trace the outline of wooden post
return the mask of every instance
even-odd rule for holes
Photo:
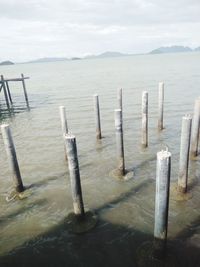
[[[77,153],[76,140],[75,136],[70,134],[66,134],[65,137],[66,148],[68,156],[68,163],[70,175],[71,187],[73,202],[74,212],[78,217],[83,218],[85,214],[83,201],[82,197],[82,193],[80,177],[79,168],[78,157]]]
[[[168,218],[169,196],[170,179],[171,163],[171,153],[167,151],[161,151],[157,153],[157,165],[156,182],[156,186],[155,209],[155,218],[154,231],[154,235],[155,243],[154,241],[155,251],[155,255],[159,257],[159,255],[164,253],[167,237]]]
[[[115,125],[116,137],[117,155],[117,162],[118,160],[117,169],[117,174],[120,176],[124,176],[125,172],[125,167],[124,152],[123,135],[122,117],[122,110],[120,109],[115,109]]]
[[[159,90],[158,105],[158,130],[162,130],[164,129],[163,124],[163,119],[164,103],[164,84],[165,83],[161,82],[159,84]]]
[[[25,75],[21,74],[22,81],[23,91],[24,89],[24,94],[27,106],[29,109],[29,104],[27,92],[25,83],[24,76]]]
[[[141,142],[143,148],[144,146],[144,148],[148,146],[148,92],[146,91],[144,91],[142,95],[142,135]]]
[[[199,136],[200,118],[200,98],[199,98],[195,100],[194,111],[192,125],[191,142],[191,149],[190,151],[192,158],[197,156],[198,154],[198,148]]]
[[[96,139],[98,140],[102,138],[101,133],[101,125],[100,116],[99,101],[99,97],[96,93],[94,96],[94,108],[95,114],[96,130]]]
[[[192,117],[189,115],[187,115],[182,118],[182,129],[181,136],[180,155],[179,169],[178,180],[178,191],[182,193],[186,193],[187,189],[188,172],[189,158],[190,141],[191,133]]]
[[[10,91],[8,81],[6,81],[6,85],[9,98],[11,104],[13,104],[13,103]]]
[[[122,97],[122,88],[120,88],[119,90],[118,88],[117,98],[118,102],[118,106],[120,107],[117,107],[123,111]]]
[[[3,75],[1,75],[1,80],[4,93],[4,95],[7,107],[8,107],[9,110],[10,108],[8,97],[6,88],[5,83],[5,81]]]
[[[8,124],[4,124],[2,125],[1,126],[1,130],[4,143],[10,166],[12,172],[14,184],[16,192],[20,192],[24,191],[24,188],[20,172],[17,158],[13,140],[12,138],[11,131]]]

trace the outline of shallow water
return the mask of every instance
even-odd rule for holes
[[[1,123],[10,123],[23,180],[29,194],[28,198],[21,201],[6,202],[6,196],[13,186],[1,134],[0,139],[0,260],[1,266],[151,266],[152,263],[140,262],[140,248],[147,241],[151,242],[153,237],[156,160],[156,153],[166,145],[172,153],[172,187],[177,179],[180,140],[181,118],[187,113],[192,113],[195,98],[199,96],[200,73],[200,53],[186,53],[183,54],[134,56],[120,58],[19,65],[1,67],[1,72],[6,77],[17,77],[22,72],[32,78],[26,82],[31,108],[29,112],[26,107],[20,82],[11,85],[14,104],[12,114],[7,113],[1,92]],[[190,163],[190,188],[193,198],[183,202],[177,202],[170,196],[168,239],[168,263],[153,263],[153,266],[200,266],[200,203],[200,158]],[[66,106],[69,130],[76,135],[83,195],[85,206],[98,214],[99,221],[96,228],[86,234],[78,236],[69,233],[66,223],[66,218],[72,207],[68,168],[64,158],[64,150],[58,108],[61,104]],[[123,182],[110,177],[109,174],[116,166],[114,120],[114,110],[117,106],[116,92],[119,87],[123,87],[123,108],[126,169],[134,169],[134,178]],[[141,95],[143,90],[149,91],[149,147],[143,151],[140,147],[141,109]],[[165,81],[165,98],[164,119],[165,129],[161,133],[157,133],[157,111],[158,81]],[[93,106],[93,96],[96,92],[100,97],[101,118],[103,139],[99,142],[95,142],[95,130]]]

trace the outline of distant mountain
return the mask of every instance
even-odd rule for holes
[[[0,63],[0,65],[14,65],[14,63],[10,61],[4,61]]]
[[[193,50],[198,52],[199,50],[200,52],[200,47],[198,47]]]
[[[106,58],[115,57],[119,57],[128,56],[128,54],[124,54],[119,52],[112,52],[109,51],[105,52],[101,54],[97,55],[93,55],[85,57],[85,59],[101,58]]]
[[[61,61],[65,61],[69,59],[65,58],[62,58],[52,57],[48,57],[46,58],[42,58],[35,60],[33,60],[25,63],[43,63],[50,62]]]
[[[154,54],[169,53],[187,52],[191,52],[193,51],[190,47],[180,46],[171,46],[169,47],[161,47],[151,51],[150,54]]]

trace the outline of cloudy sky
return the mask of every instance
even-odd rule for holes
[[[4,60],[9,59],[15,61],[23,61],[43,57],[65,57],[82,56],[90,54],[99,54],[105,51],[116,51],[130,53],[144,53],[160,46],[177,44],[194,47],[200,46],[200,0],[0,0],[0,60]]]

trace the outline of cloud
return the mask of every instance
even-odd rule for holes
[[[197,34],[200,23],[200,0],[176,0],[172,1],[156,0],[86,0],[59,0],[55,1],[51,0],[0,0],[0,14],[1,32],[0,53],[0,59],[25,60],[35,58],[42,56],[80,56],[87,53],[100,53],[107,50],[115,50],[123,52],[146,52],[161,45],[169,44],[200,45],[200,38]]]

